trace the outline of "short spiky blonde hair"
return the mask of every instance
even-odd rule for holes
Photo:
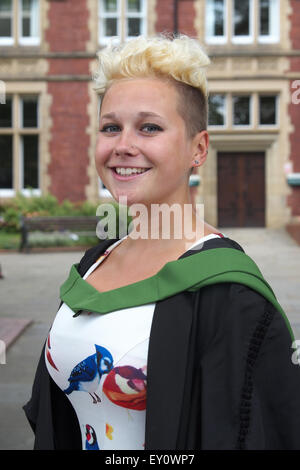
[[[188,135],[192,137],[201,130],[206,129],[207,125],[207,100],[208,92],[205,68],[209,65],[210,61],[197,40],[182,34],[175,35],[161,34],[154,37],[139,36],[124,43],[115,46],[112,42],[106,47],[98,52],[99,66],[93,77],[95,84],[94,88],[102,98],[111,84],[120,79],[154,77],[167,80],[175,86],[179,94],[178,111],[182,116],[186,124]]]

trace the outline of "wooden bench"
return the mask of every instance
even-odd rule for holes
[[[49,232],[58,231],[63,233],[68,231],[85,236],[96,236],[96,227],[100,219],[96,216],[68,216],[46,217],[30,217],[20,216],[21,234],[21,239],[19,251],[29,251],[29,233],[34,231]]]

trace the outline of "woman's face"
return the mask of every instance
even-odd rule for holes
[[[187,203],[189,170],[192,165],[192,161],[200,155],[195,155],[195,151],[199,150],[198,139],[188,139],[184,120],[178,113],[177,108],[178,98],[176,88],[161,80],[154,78],[140,78],[116,81],[108,90],[102,102],[100,117],[100,129],[97,141],[95,159],[97,171],[104,184],[109,190],[116,201],[122,196],[127,198],[127,204],[142,203],[148,205],[152,203]],[[127,169],[148,169],[143,173],[117,174],[116,169],[122,173]],[[202,147],[207,145],[207,132],[203,130]]]

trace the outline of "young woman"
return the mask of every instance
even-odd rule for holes
[[[138,37],[118,47],[110,46],[99,52],[100,66],[95,78],[97,90],[102,98],[95,161],[98,174],[117,202],[125,201],[134,214],[133,230],[121,238],[106,239],[87,251],[79,263],[73,266],[60,291],[61,303],[45,344],[37,371],[31,400],[24,408],[36,436],[35,449],[157,449],[300,449],[300,371],[298,363],[292,360],[292,330],[280,307],[253,261],[247,257],[241,246],[205,222],[191,205],[189,189],[189,176],[193,168],[205,162],[208,150],[206,66],[210,63],[197,40],[180,35],[174,38],[162,36],[152,38]],[[161,215],[170,215],[165,226]],[[176,216],[171,216],[170,208],[177,208]]]

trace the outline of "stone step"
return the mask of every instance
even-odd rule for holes
[[[7,351],[8,348],[17,338],[24,330],[28,326],[32,323],[32,319],[18,318],[14,318],[0,317],[0,340],[4,342]]]

